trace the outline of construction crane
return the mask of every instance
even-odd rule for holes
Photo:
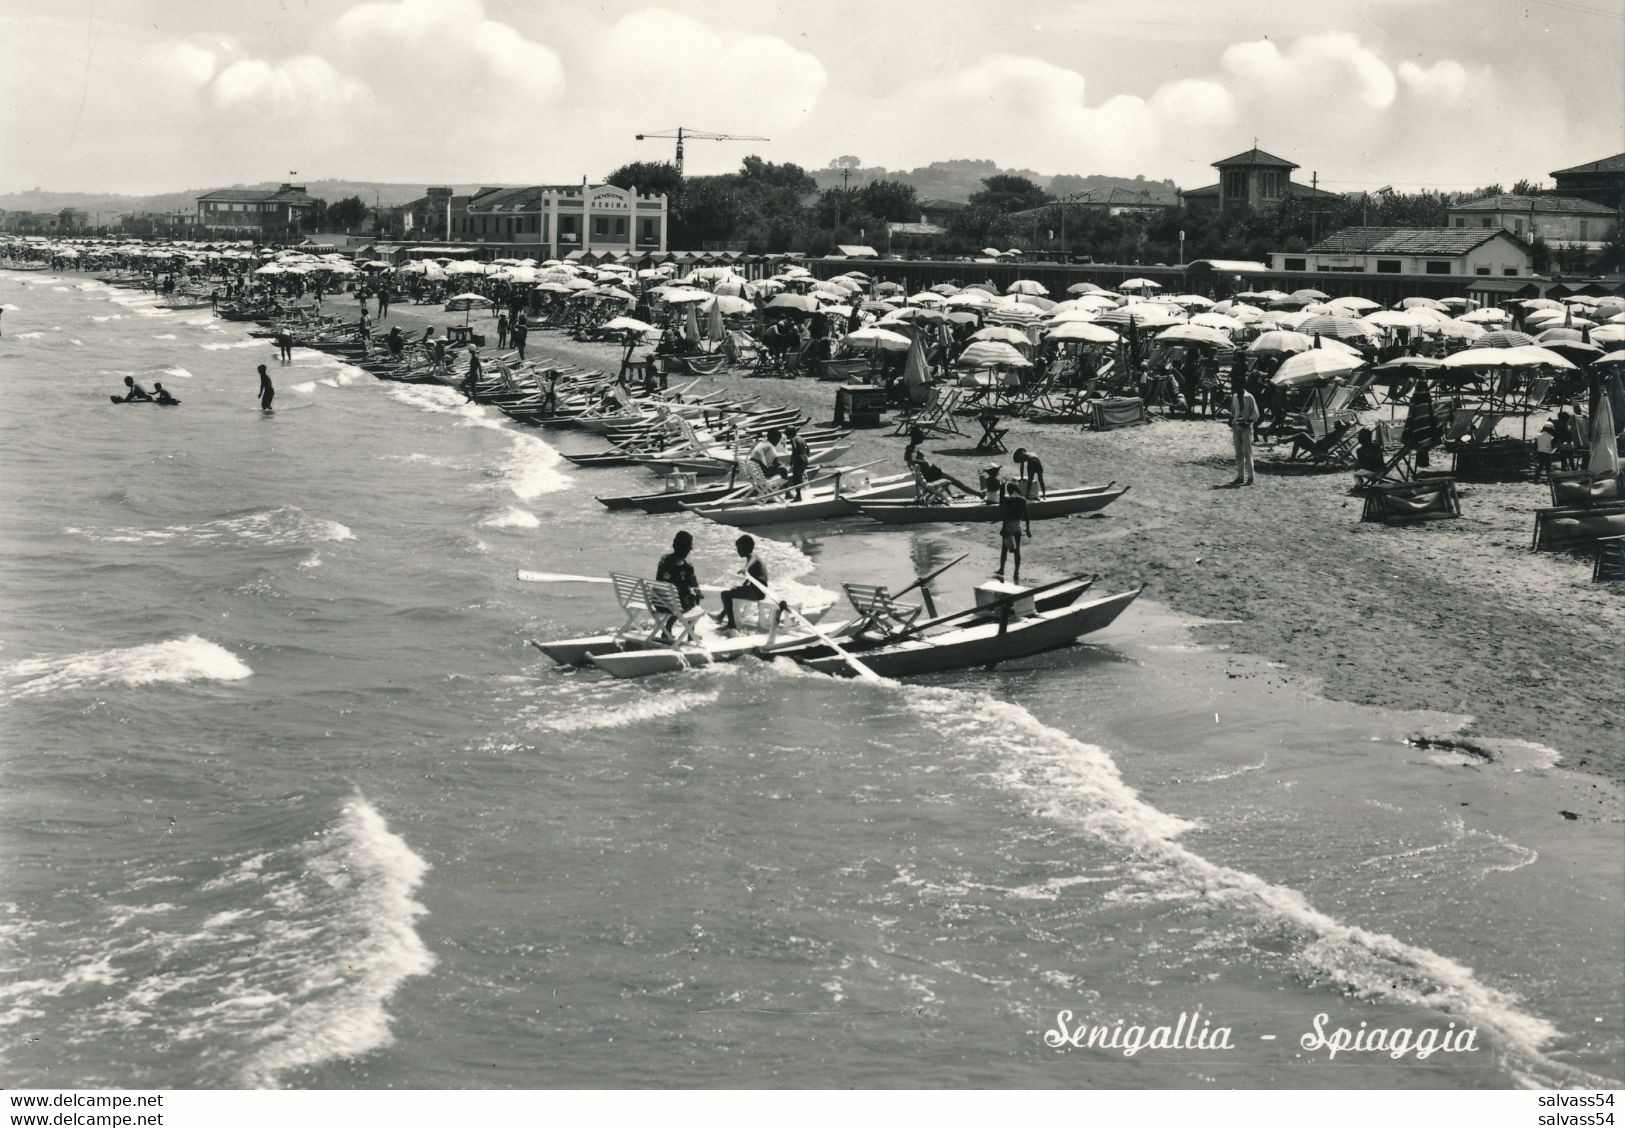
[[[676,138],[675,157],[675,168],[679,178],[684,174],[684,139],[696,139],[720,141],[766,141],[770,138],[752,135],[731,135],[722,133],[694,130],[679,126],[675,130],[656,133],[640,133],[635,135],[636,140]]]

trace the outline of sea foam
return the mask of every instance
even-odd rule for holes
[[[385,819],[365,798],[357,794],[344,808],[335,831],[311,846],[306,863],[309,873],[342,897],[337,916],[301,944],[303,950],[320,954],[302,969],[296,992],[277,1001],[287,1009],[264,1029],[261,1047],[242,1070],[242,1083],[256,1087],[274,1086],[282,1072],[329,1060],[357,1056],[388,1044],[392,1039],[387,1002],[404,980],[430,971],[436,960],[415,930],[415,921],[427,911],[413,896],[430,866],[387,826]]]
[[[1146,803],[1123,779],[1109,753],[1043,723],[1022,707],[978,692],[893,684],[911,710],[936,732],[960,744],[982,749],[1005,764],[1004,784],[1032,801],[1035,811],[1130,852],[1145,866],[1140,876],[1155,885],[1159,899],[1221,904],[1277,927],[1284,925],[1298,933],[1294,963],[1312,979],[1360,997],[1437,1010],[1492,1037],[1513,1075],[1532,1087],[1607,1087],[1618,1084],[1546,1055],[1542,1049],[1561,1033],[1549,1021],[1521,1010],[1518,999],[1478,980],[1471,969],[1439,953],[1340,920],[1313,907],[1302,893],[1244,871],[1215,863],[1183,845],[1178,838],[1193,825]]]
[[[55,658],[30,659],[14,663],[0,670],[8,678],[17,679],[11,690],[14,697],[28,697],[83,688],[119,685],[135,686],[203,680],[228,681],[250,677],[252,670],[228,650],[197,635],[128,648],[86,652]]]

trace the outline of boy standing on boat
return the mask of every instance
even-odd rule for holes
[[[1024,525],[1026,537],[1032,537],[1027,500],[1018,482],[1006,482],[1001,500],[1001,555],[996,577],[1002,581],[1007,560],[1012,554],[1014,559],[1013,582],[1019,583],[1021,560],[1021,542]]]

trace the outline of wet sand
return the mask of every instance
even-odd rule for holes
[[[1256,487],[1232,490],[1228,429],[1217,421],[1170,421],[1110,432],[1015,420],[1005,440],[1010,450],[1025,444],[1043,457],[1050,489],[1114,479],[1133,488],[1099,517],[1037,522],[1023,559],[1030,579],[1077,571],[1097,571],[1108,588],[1149,583],[1148,595],[1181,613],[1214,621],[1200,629],[1202,642],[1277,662],[1329,698],[1388,708],[1462,714],[1473,719],[1451,738],[1483,758],[1496,758],[1495,740],[1515,739],[1550,746],[1567,768],[1625,782],[1625,746],[1613,735],[1625,730],[1625,700],[1619,692],[1618,645],[1625,632],[1625,593],[1618,584],[1592,584],[1589,558],[1529,551],[1534,509],[1550,503],[1544,483],[1462,483],[1462,519],[1395,528],[1360,523],[1361,500],[1350,495],[1348,471],[1314,472],[1278,464],[1267,449],[1259,449]],[[836,385],[808,380],[761,379],[725,372],[697,384],[798,407],[820,422],[832,417]],[[617,345],[575,343],[562,333],[541,330],[529,336],[528,358],[552,357],[614,371],[620,361]],[[977,422],[961,419],[965,436],[932,441],[928,449],[952,474],[965,479],[996,457],[974,452]],[[888,425],[854,432],[853,463],[884,457],[900,469],[903,445]],[[969,564],[990,569],[998,551],[994,528],[942,526],[975,552]],[[412,329],[461,321],[435,306],[396,306],[387,322]],[[473,319],[495,350],[494,320]]]

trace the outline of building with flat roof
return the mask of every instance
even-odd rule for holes
[[[197,197],[197,221],[207,234],[217,232],[232,237],[242,237],[253,234],[270,239],[282,239],[297,234],[314,211],[316,204],[304,187],[285,183],[275,190],[247,189],[221,189]]]
[[[1293,271],[1481,277],[1485,276],[1516,277],[1530,274],[1531,254],[1528,244],[1502,229],[1454,228],[1347,227],[1303,252],[1278,252],[1271,254],[1271,265],[1275,271]]]
[[[609,184],[591,185],[584,181],[579,185],[484,188],[465,199],[452,197],[452,238],[462,241],[540,244],[549,258],[561,258],[573,252],[612,252],[636,256],[667,251],[668,203],[666,196],[645,195]]]
[[[1554,178],[1555,190],[1558,195],[1583,199],[1617,211],[1625,206],[1625,152],[1549,173]]]
[[[1452,206],[1446,211],[1451,228],[1500,228],[1529,241],[1539,238],[1552,245],[1577,247],[1594,251],[1603,249],[1619,217],[1616,211],[1585,199],[1557,196],[1499,195]]]
[[[1297,164],[1255,148],[1212,163],[1220,172],[1219,183],[1181,192],[1180,198],[1186,208],[1259,211],[1278,206],[1289,198],[1337,199],[1337,194],[1293,182],[1290,176]]]

